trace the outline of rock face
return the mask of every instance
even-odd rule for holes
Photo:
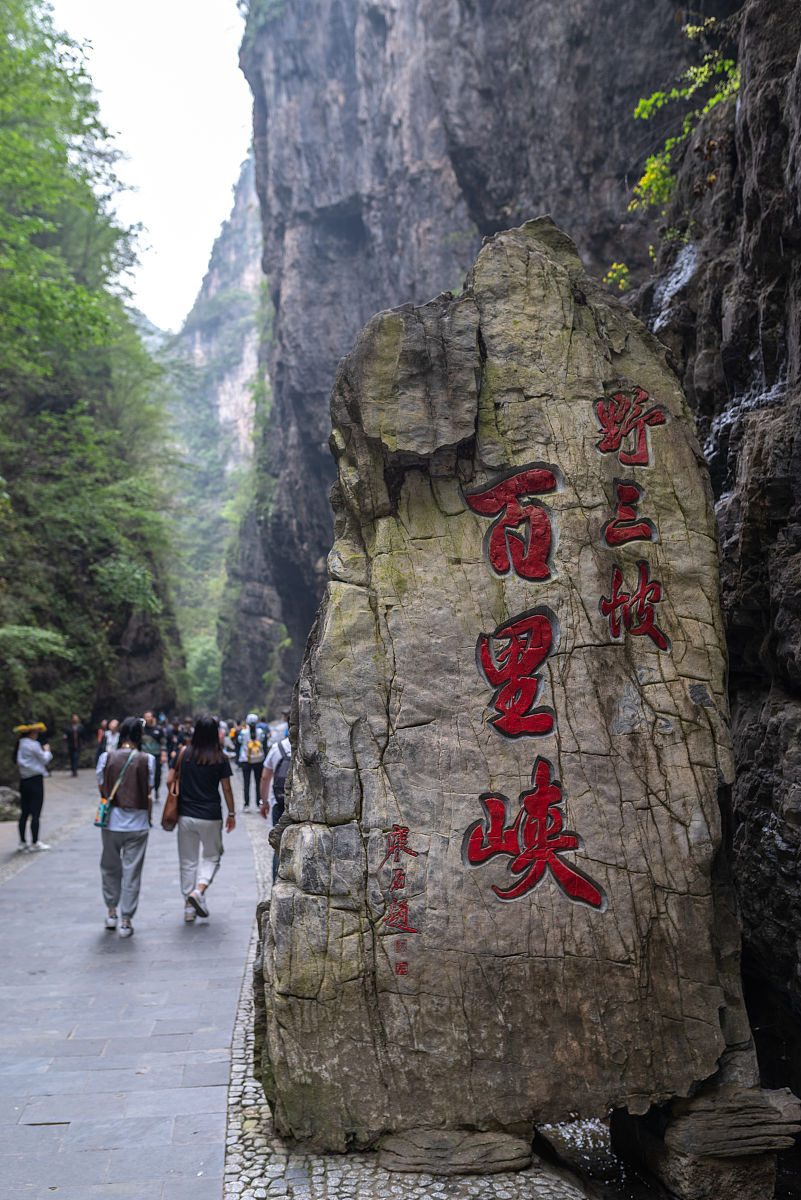
[[[738,928],[721,868],[719,788],[732,778],[712,497],[684,397],[657,344],[639,323],[586,279],[573,244],[546,219],[488,240],[461,295],[381,314],[370,322],[339,372],[332,400],[336,530],[328,587],[301,671],[289,813],[270,910],[263,918],[261,1069],[279,1131],[332,1150],[373,1143],[385,1132],[406,1133],[408,1154],[422,1145],[418,1130],[487,1131],[526,1138],[535,1122],[664,1104],[713,1076],[745,1089],[758,1082],[739,982]]]
[[[733,868],[745,927],[745,962],[761,993],[767,981],[795,1010],[801,1001],[801,858],[801,490],[801,258],[801,59],[801,12],[793,0],[752,0],[744,6],[739,51],[742,79],[738,101],[715,111],[691,140],[679,178],[679,192],[666,220],[679,235],[659,277],[639,297],[639,310],[671,350],[697,421],[711,470],[721,535],[723,598],[731,661],[731,694],[736,770],[732,801]],[[801,1053],[778,1045],[763,1064],[772,1077],[797,1089],[801,1078]],[[703,187],[709,170],[717,176],[713,188]],[[774,1013],[770,1024],[775,1035],[783,1020]],[[795,1058],[790,1075],[786,1058]]]
[[[327,449],[329,430],[328,400],[337,362],[375,311],[407,302],[422,303],[447,288],[459,288],[483,236],[548,212],[572,234],[589,264],[601,272],[622,255],[633,269],[649,260],[642,219],[626,213],[631,175],[660,128],[642,129],[630,116],[638,99],[672,80],[686,54],[672,6],[652,7],[645,18],[637,0],[599,6],[595,0],[480,3],[464,0],[295,0],[287,5],[252,5],[241,61],[254,94],[254,143],[264,231],[264,266],[275,306],[274,338],[267,357],[274,390],[273,424],[264,450],[277,476],[260,528],[261,551],[243,550],[242,565],[264,561],[266,574],[242,585],[249,604],[262,588],[261,607],[278,635],[283,625],[291,643],[279,669],[287,690],[294,684],[305,642],[325,583],[325,559],[332,540],[327,496],[334,474]],[[224,673],[246,670],[247,650],[238,648],[233,630]],[[705,15],[731,11],[735,2],[702,0]]]

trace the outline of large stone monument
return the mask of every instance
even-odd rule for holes
[[[278,1131],[328,1150],[381,1144],[382,1162],[400,1169],[497,1170],[525,1164],[536,1124],[618,1110],[621,1134],[680,1194],[699,1195],[695,1159],[726,1195],[771,1196],[772,1152],[799,1127],[795,1100],[760,1091],[739,978],[739,930],[723,861],[720,797],[732,775],[712,496],[685,401],[660,346],[626,310],[587,280],[572,243],[545,218],[487,240],[462,294],[376,316],[340,367],[332,399],[336,529],[327,593],[309,642],[297,693],[295,753],[278,879],[262,923],[258,1055]],[[759,1145],[737,1131],[738,1115],[761,1113]]]

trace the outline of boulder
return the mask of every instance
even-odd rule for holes
[[[336,534],[326,595],[309,641],[295,700],[293,768],[279,873],[263,928],[264,1077],[279,1132],[329,1150],[372,1145],[384,1136],[504,1135],[529,1142],[535,1124],[626,1109],[635,1115],[689,1094],[705,1079],[752,1089],[758,1082],[739,980],[739,927],[723,863],[719,793],[732,777],[716,535],[710,488],[684,397],[659,345],[636,319],[588,279],[570,240],[545,218],[487,239],[463,292],[375,316],[340,367],[332,399]]]

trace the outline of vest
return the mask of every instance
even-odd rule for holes
[[[112,801],[112,806],[128,809],[148,810],[148,772],[149,754],[137,751],[126,771]],[[109,796],[113,787],[121,773],[131,752],[130,748],[113,750],[108,756],[105,764],[103,778],[103,793],[105,797]]]

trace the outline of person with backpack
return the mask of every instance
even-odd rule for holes
[[[265,746],[262,732],[258,725],[258,716],[254,713],[249,713],[238,737],[238,750],[237,761],[242,772],[244,797],[244,810],[250,810],[250,790],[251,776],[255,779],[256,801],[260,794],[260,784],[265,761]]]
[[[266,759],[260,785],[260,814],[266,820],[268,813],[272,809],[272,824],[274,828],[284,815],[286,792],[286,783],[291,760],[291,745],[287,735],[271,747]],[[277,875],[279,857],[277,848],[274,848],[273,882]],[[272,805],[269,803],[272,792]]]

